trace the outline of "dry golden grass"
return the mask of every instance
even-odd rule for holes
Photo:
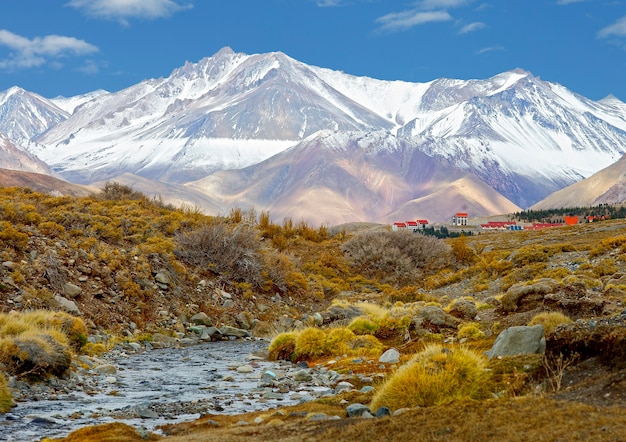
[[[543,312],[534,316],[528,324],[530,326],[541,324],[544,328],[544,332],[546,335],[550,333],[558,326],[562,324],[570,323],[573,321],[569,317],[559,312]]]
[[[422,351],[414,356],[409,362],[398,369],[376,392],[372,401],[371,408],[375,410],[380,407],[385,406],[393,410],[407,407],[440,405],[459,400],[484,398],[488,393],[490,378],[486,370],[487,361],[482,355],[463,347],[446,348],[437,344],[431,344]]]
[[[4,375],[0,372],[0,413],[6,413],[11,409],[14,404],[12,399],[12,395],[10,390],[8,387],[7,381]]]

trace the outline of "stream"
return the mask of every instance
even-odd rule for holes
[[[258,360],[249,360],[248,356],[267,347],[267,342],[238,340],[203,343],[188,347],[159,349],[121,356],[106,360],[117,368],[115,375],[97,375],[99,388],[88,393],[80,389],[45,400],[20,402],[10,412],[0,416],[0,441],[37,441],[45,437],[62,437],[81,427],[115,421],[127,423],[139,429],[158,432],[155,428],[160,425],[192,420],[206,413],[237,414],[252,411],[264,410],[297,403],[299,396],[273,393],[259,386],[261,375],[267,370],[276,370],[281,363]],[[250,373],[240,373],[235,367],[250,364],[254,370]]]

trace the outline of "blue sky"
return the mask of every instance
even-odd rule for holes
[[[98,89],[117,91],[148,78],[163,77],[187,61],[195,62],[216,52],[224,46],[249,54],[279,51],[305,63],[379,79],[424,82],[443,77],[464,79],[489,77],[509,69],[522,68],[545,80],[556,82],[592,99],[599,99],[611,93],[626,102],[626,0],[429,0],[407,1],[381,0],[0,0],[0,91],[15,85],[48,97],[76,95]]]

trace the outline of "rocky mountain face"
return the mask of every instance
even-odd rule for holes
[[[55,175],[51,168],[37,157],[24,149],[19,147],[6,135],[0,132],[0,168],[18,171],[31,172],[50,175]]]
[[[32,142],[24,147],[44,161],[68,181],[88,183],[136,175],[144,186],[157,182],[206,194],[200,207],[209,213],[247,206],[313,221],[381,221],[401,216],[445,220],[456,210],[477,211],[476,215],[496,214],[500,210],[526,208],[554,192],[575,183],[616,162],[626,150],[626,105],[612,96],[596,102],[518,69],[483,80],[438,79],[427,83],[376,80],[307,65],[280,53],[246,55],[226,48],[209,57],[174,70],[169,77],[147,80],[112,94],[100,90],[84,96],[41,101],[44,110],[33,112],[31,106],[10,106],[22,110],[18,121],[32,121],[32,127],[22,123],[20,132],[9,123],[17,118],[0,112],[0,130],[12,140],[27,137]],[[27,98],[14,92],[1,95]]]

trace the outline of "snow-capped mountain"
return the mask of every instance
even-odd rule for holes
[[[0,91],[0,133],[4,134],[12,141],[20,145],[28,144],[31,140],[68,117],[69,113],[57,106],[51,101],[37,94],[26,91],[18,87],[13,87],[5,91]]]
[[[430,157],[408,142],[386,131],[368,132],[338,132],[326,130],[317,132],[296,145],[258,164],[243,169],[217,172],[201,180],[186,185],[213,197],[224,208],[238,207],[269,211],[277,220],[287,217],[306,220],[313,223],[333,225],[356,220],[392,222],[399,219],[415,219],[419,217],[440,221],[447,220],[457,209],[471,210],[475,213],[507,213],[522,210],[477,178],[439,158]]]
[[[32,172],[41,174],[54,175],[54,173],[48,165],[33,155],[14,143],[4,134],[0,133],[0,168],[18,171]]]
[[[38,144],[21,144],[48,163],[67,180],[83,183],[110,179],[126,173],[166,183],[181,184],[197,180],[192,186],[223,195],[224,202],[235,197],[231,191],[237,187],[242,206],[247,204],[280,209],[281,204],[292,205],[293,212],[304,212],[305,198],[286,197],[285,168],[275,166],[286,161],[299,163],[288,170],[312,174],[298,184],[330,205],[330,197],[358,194],[368,205],[349,198],[337,204],[353,215],[371,204],[384,205],[361,215],[367,221],[402,208],[432,200],[429,195],[407,188],[424,182],[407,178],[405,171],[387,165],[399,160],[423,174],[425,165],[447,171],[448,184],[456,182],[456,194],[471,207],[486,211],[504,209],[503,201],[488,209],[488,204],[471,202],[471,195],[461,189],[468,188],[483,196],[494,190],[524,209],[553,192],[589,176],[618,160],[626,150],[626,104],[611,96],[596,102],[518,69],[483,80],[439,79],[426,83],[378,80],[307,65],[280,53],[246,55],[225,48],[214,55],[176,69],[166,78],[147,80],[117,92],[98,91],[84,96],[46,100],[53,108],[61,112],[59,119],[29,136]],[[332,150],[353,149],[349,161],[336,159],[337,163],[365,161],[369,173],[344,174],[345,170],[323,160]],[[384,176],[386,192],[395,193],[390,200],[367,184],[373,176]],[[257,190],[260,169],[273,190]],[[300,156],[329,170],[309,171]],[[9,123],[11,119],[0,115],[0,131]],[[315,194],[322,188],[332,189],[326,196]],[[28,121],[28,105],[19,117]],[[327,183],[334,179],[330,170],[337,174],[334,187]],[[273,195],[289,202],[267,200]],[[378,146],[384,154],[370,155]],[[236,173],[220,172],[226,169],[242,169]],[[369,189],[352,193],[352,188]],[[311,145],[326,146],[312,150]]]

